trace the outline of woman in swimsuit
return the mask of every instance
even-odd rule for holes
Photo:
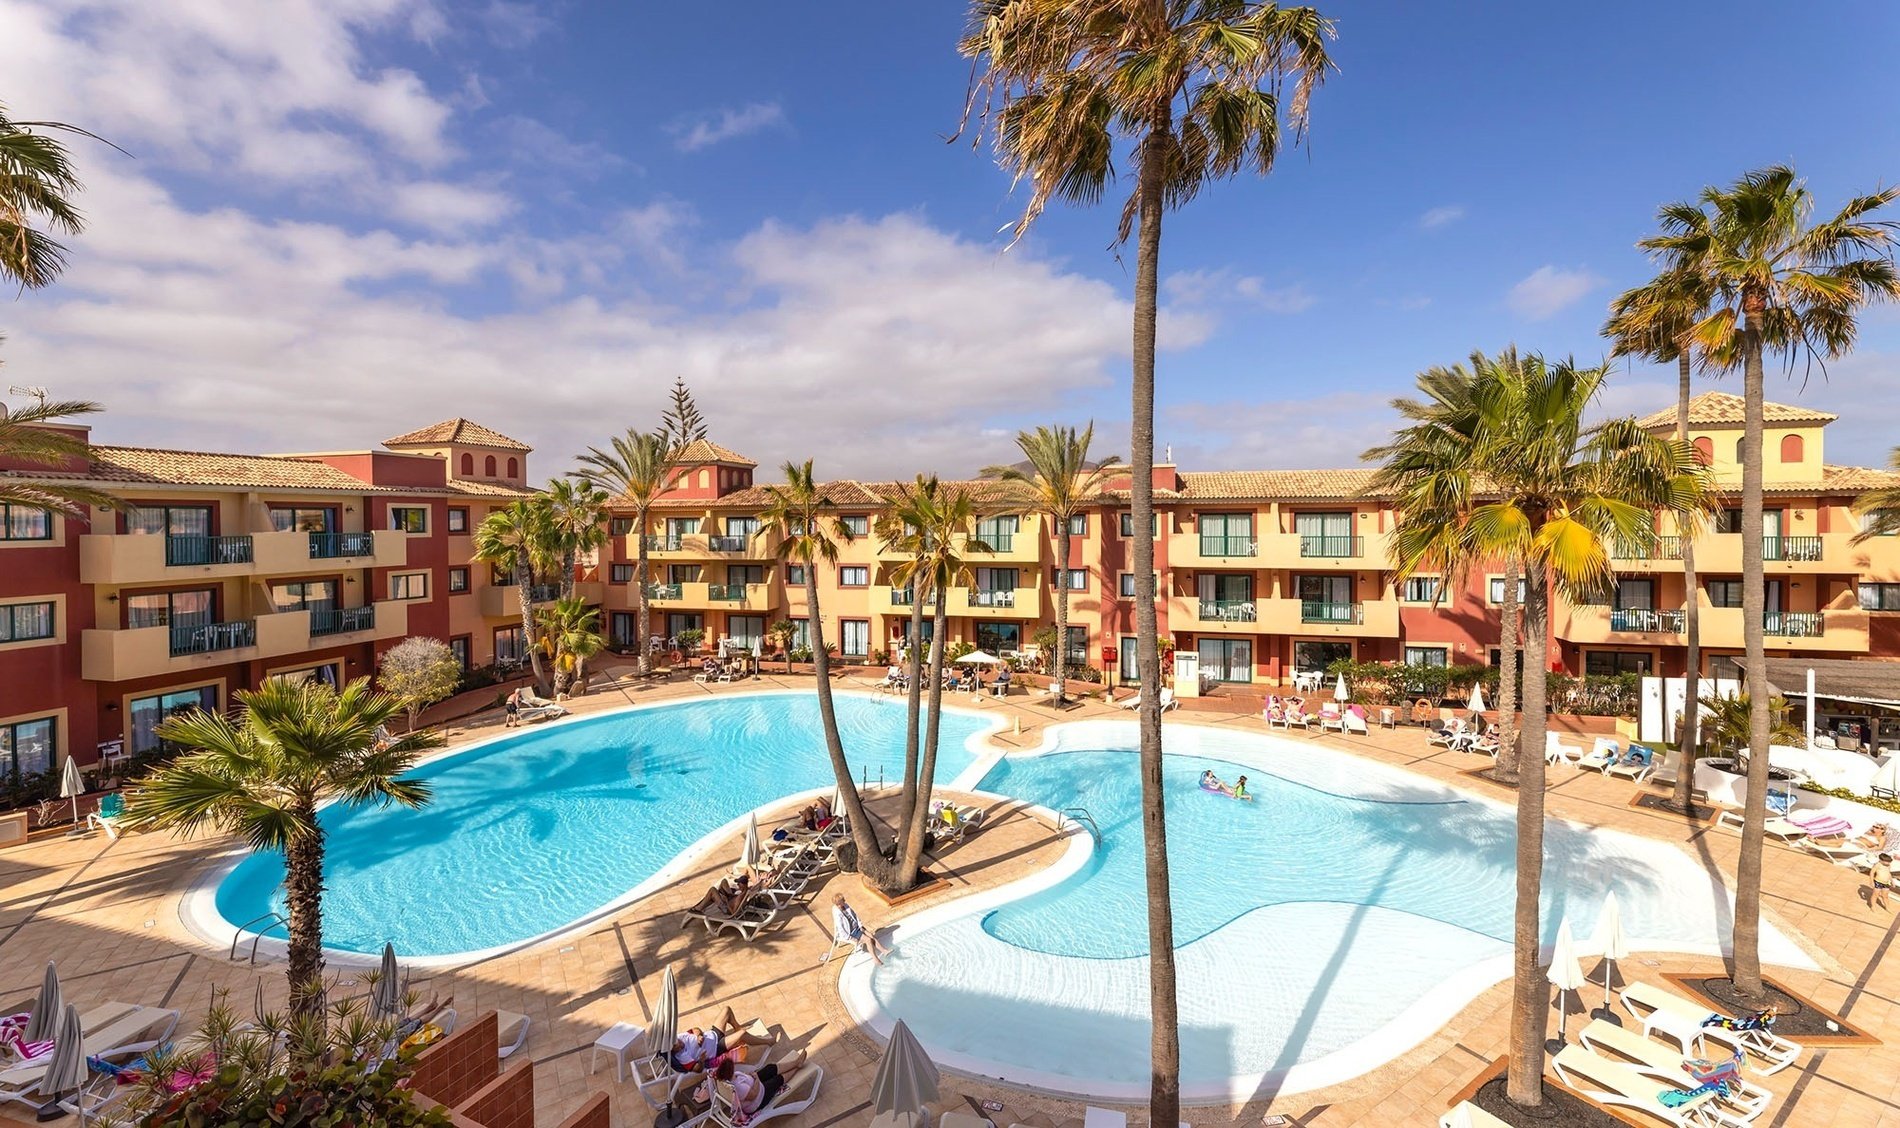
[[[1246,775],[1240,775],[1232,789],[1226,791],[1233,798],[1252,802],[1253,796],[1247,791],[1247,779]]]

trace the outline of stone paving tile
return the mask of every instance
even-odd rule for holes
[[[753,944],[678,930],[679,914],[736,852],[737,842],[722,845],[680,882],[581,932],[469,966],[416,972],[419,991],[453,996],[464,1016],[494,1006],[528,1013],[535,1023],[526,1051],[537,1063],[537,1122],[555,1124],[595,1089],[611,1093],[615,1123],[631,1127],[652,1117],[631,1085],[615,1085],[610,1065],[589,1073],[590,1043],[612,1021],[644,1021],[663,966],[675,967],[685,1021],[709,1021],[730,1004],[744,1017],[763,1015],[827,1070],[821,1098],[799,1122],[809,1126],[865,1125],[875,1046],[851,1025],[836,995],[836,968],[818,966],[829,928],[824,912],[800,913]],[[57,958],[72,997],[83,1002],[110,998],[177,1006],[192,1026],[218,991],[242,1008],[283,1005],[282,965],[229,959],[186,930],[177,916],[178,895],[225,844],[140,834],[109,843],[100,838],[47,840],[0,853],[0,1005],[31,997],[44,959]],[[1889,959],[1896,918],[1866,906],[1864,877],[1771,842],[1764,900],[1772,920],[1808,945],[1824,970],[1773,969],[1771,974],[1885,1039],[1894,1036],[1900,976]],[[1482,993],[1416,1048],[1346,1084],[1237,1107],[1190,1108],[1185,1118],[1196,1125],[1255,1124],[1272,1112],[1305,1126],[1432,1124],[1456,1091],[1504,1049],[1509,990],[1502,983]],[[1778,1096],[1763,1125],[1900,1124],[1900,1047],[1886,1044],[1815,1052],[1763,1082]],[[1549,814],[1675,843],[1725,881],[1731,879],[1739,836],[1628,805],[1638,788],[1625,781],[1559,768],[1550,773]],[[1049,862],[1062,848],[1054,830],[1013,809],[946,859],[960,880],[905,912],[1012,878]],[[1419,730],[1399,728],[1357,738],[1296,735],[1507,802],[1511,792],[1467,777],[1479,758],[1427,747]],[[944,1107],[969,1108],[987,1098],[1005,1104],[995,1122],[1057,1128],[1080,1118],[1079,1102],[989,1084],[945,1072]],[[982,704],[1010,720],[994,740],[1007,747],[1033,746],[1052,722],[1125,714],[1093,704],[1060,715],[1022,700]],[[577,712],[735,691],[683,683],[630,686],[576,700]],[[1716,960],[1637,954],[1631,974],[1721,971]],[[1258,718],[1201,711],[1170,714],[1166,722],[1265,732]],[[873,924],[895,921],[848,877],[830,876],[815,896],[843,886]],[[493,734],[498,716],[453,726],[452,742]],[[754,688],[809,688],[809,681],[767,675]],[[358,970],[332,967],[340,991],[359,989]]]

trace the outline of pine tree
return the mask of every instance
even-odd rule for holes
[[[661,429],[671,451],[677,451],[693,441],[707,438],[708,428],[687,385],[682,378],[677,377],[671,392],[671,404],[663,414]]]

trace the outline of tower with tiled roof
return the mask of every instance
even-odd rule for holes
[[[383,446],[398,453],[428,455],[442,458],[450,481],[485,482],[519,487],[527,484],[527,455],[533,450],[530,446],[468,419],[457,417],[384,440]]]

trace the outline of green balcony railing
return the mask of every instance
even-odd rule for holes
[[[1362,609],[1360,603],[1303,600],[1301,604],[1301,614],[1302,622],[1311,623],[1338,623],[1355,624],[1361,621]]]
[[[366,532],[342,533],[325,533],[311,532],[309,536],[309,555],[311,559],[325,559],[373,556],[374,552],[373,534]]]
[[[645,548],[650,552],[658,551],[673,552],[681,551],[683,547],[683,538],[674,536],[658,535],[647,535],[642,538]]]
[[[175,657],[193,654],[208,653],[253,646],[256,640],[255,622],[250,620],[233,622],[185,624],[173,624],[170,629],[170,654]]]
[[[646,589],[648,599],[671,600],[678,600],[682,598],[682,585],[677,583],[649,583]]]
[[[1199,539],[1199,552],[1202,557],[1243,557],[1250,558],[1256,556],[1258,551],[1257,541],[1248,536],[1236,536],[1202,535]]]
[[[197,566],[253,563],[253,539],[247,535],[234,536],[167,536],[165,545],[166,565],[171,566]]]
[[[1679,560],[1682,556],[1682,540],[1679,535],[1654,537],[1649,544],[1616,543],[1612,546],[1612,559],[1631,560]]]
[[[373,629],[375,624],[375,606],[321,610],[310,611],[310,633],[313,637]]]
[[[1681,634],[1684,630],[1684,612],[1679,610],[1624,609],[1612,611],[1610,617],[1610,630],[1618,632],[1659,633]]]
[[[972,606],[1010,608],[1015,606],[1015,589],[1010,588],[1002,589],[975,589],[970,592],[970,602]]]
[[[710,551],[721,553],[733,553],[745,551],[750,538],[743,536],[720,535],[708,537],[708,546]]]
[[[1363,555],[1363,538],[1355,536],[1301,535],[1300,556],[1307,558],[1356,558]]]
[[[709,599],[713,601],[734,602],[743,602],[746,598],[746,584],[709,585],[708,592]]]
[[[1820,561],[1823,557],[1823,539],[1817,536],[1802,536],[1798,537],[1763,537],[1763,559],[1771,561]]]
[[[1766,635],[1777,637],[1820,637],[1825,633],[1824,614],[1817,612],[1765,612],[1763,618],[1763,630]]]
[[[1257,618],[1256,604],[1249,600],[1234,600],[1200,599],[1198,618],[1203,621],[1220,622],[1255,622]]]

